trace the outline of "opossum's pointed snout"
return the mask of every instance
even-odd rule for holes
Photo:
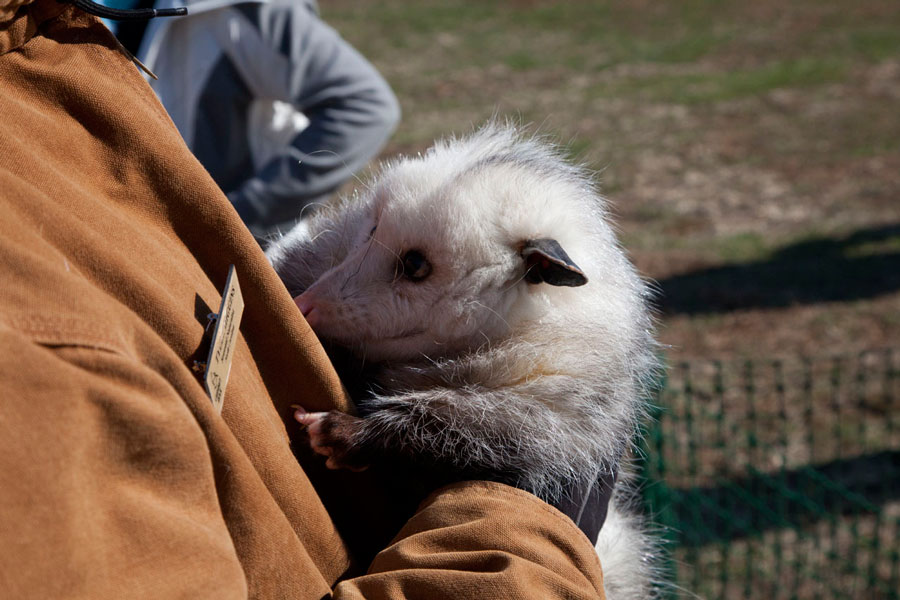
[[[314,327],[319,315],[313,298],[307,295],[307,293],[304,293],[294,298],[294,302],[300,310],[307,322],[312,327]]]

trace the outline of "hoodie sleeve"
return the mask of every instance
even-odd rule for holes
[[[259,54],[248,56],[243,50],[252,46],[245,40],[224,49],[252,97],[281,100],[308,119],[309,124],[283,147],[277,149],[255,171],[253,175],[227,194],[251,229],[264,229],[298,217],[303,207],[335,189],[363,167],[379,151],[395,128],[400,118],[399,104],[388,84],[371,64],[312,11],[300,4],[277,2],[239,5],[241,21],[250,24],[251,35],[257,35],[272,58],[260,65]],[[202,140],[196,139],[198,156],[203,160]]]

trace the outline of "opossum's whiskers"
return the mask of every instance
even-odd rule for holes
[[[420,356],[427,362],[431,364],[434,367],[439,367],[439,362],[434,358],[430,356],[423,352],[419,352]]]
[[[322,207],[327,206],[328,203],[323,201],[313,201],[307,203],[301,208],[300,215],[300,219],[303,219],[305,215],[304,213],[311,210],[315,207]]]
[[[281,231],[280,227],[276,227],[274,230],[269,232],[262,236],[265,241],[267,245],[273,243],[282,238],[285,234]]]
[[[320,232],[313,237],[311,241],[313,242],[317,241],[320,237],[327,234],[332,234],[336,232],[332,229],[324,229],[324,230]]]
[[[392,254],[399,260],[402,259],[401,255],[390,247],[381,242],[376,239],[372,238],[372,242],[376,243],[387,250]]]
[[[363,344],[362,345],[362,351],[360,355],[360,360],[361,370],[363,370],[365,366],[366,362],[367,350],[367,345]]]
[[[511,289],[517,285],[522,281],[524,280],[528,273],[527,269],[519,278],[514,281],[507,287],[501,291],[505,292]]]
[[[508,328],[511,328],[509,322],[499,313],[495,310],[484,304],[476,300],[472,300],[471,304],[477,305],[489,311],[499,318]]]
[[[352,171],[347,163],[340,154],[332,150],[324,149],[313,151],[308,153],[309,155],[322,154],[331,154],[338,158],[353,178],[368,191],[372,191],[372,188],[354,172]]]
[[[365,254],[362,260],[360,260],[355,271],[346,278],[342,284],[340,290],[341,298],[345,300],[349,298],[344,295],[346,286],[354,279],[359,272],[365,259]]]
[[[370,250],[372,246],[372,242],[375,241],[373,237],[367,242],[365,251],[362,257],[358,262],[356,270],[351,274],[347,278],[342,285],[340,290],[342,295],[345,288],[348,283],[357,276],[363,264],[366,260],[368,256]]]
[[[490,348],[491,342],[490,337],[486,334],[485,334],[483,330],[479,329],[478,333],[485,339],[485,343],[480,346],[479,349],[488,348]]]
[[[394,250],[390,247],[379,241],[373,237],[371,241],[379,245],[386,250],[392,254],[398,261],[402,261],[402,256],[398,252]],[[396,268],[393,277],[391,283],[396,283],[400,276],[400,273]]]

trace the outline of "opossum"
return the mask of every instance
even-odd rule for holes
[[[334,412],[297,415],[309,427],[312,449],[327,456],[329,467],[363,468],[376,457],[409,458],[460,478],[488,478],[523,488],[552,503],[559,503],[572,489],[601,480],[610,484],[645,412],[644,394],[658,366],[648,289],[619,246],[590,172],[565,160],[556,146],[511,124],[491,122],[468,136],[443,139],[422,155],[389,161],[364,191],[319,210],[272,244],[266,253],[315,333],[326,342],[352,351],[373,377],[370,392],[357,399],[360,417]],[[614,499],[598,544],[610,598],[648,598],[648,541]]]

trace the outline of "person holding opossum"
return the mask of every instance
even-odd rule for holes
[[[528,492],[500,482],[463,480],[434,491],[391,538],[383,539],[369,530],[396,498],[369,472],[328,471],[307,448],[290,406],[298,403],[310,411],[351,410],[335,370],[280,279],[219,188],[191,154],[151,90],[99,20],[73,4],[54,0],[15,0],[0,7],[0,371],[3,400],[0,425],[0,596],[12,598],[426,598],[603,598],[602,568],[590,541],[566,514]],[[202,365],[212,354],[208,313],[220,312],[229,266],[234,265],[245,309],[231,347],[230,375],[218,410],[204,385]]]

